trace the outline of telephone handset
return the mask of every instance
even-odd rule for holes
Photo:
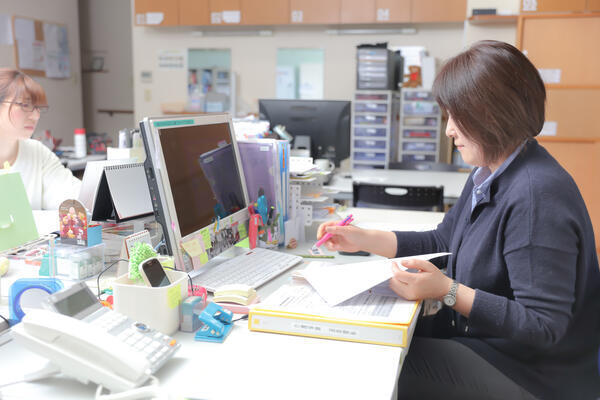
[[[116,337],[90,324],[77,319],[46,310],[39,310],[33,309],[27,313],[20,324],[13,327],[14,337],[16,341],[21,343],[43,357],[47,358],[65,374],[74,377],[84,383],[92,381],[103,386],[112,391],[119,391],[128,390],[139,386],[145,382],[151,375],[150,363],[141,352],[137,352]]]

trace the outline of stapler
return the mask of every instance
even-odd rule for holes
[[[195,340],[222,343],[228,335],[233,327],[232,322],[233,313],[212,302],[207,305],[198,318],[202,324],[201,328],[195,333]]]

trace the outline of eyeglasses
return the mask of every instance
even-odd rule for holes
[[[42,113],[46,113],[49,109],[49,107],[47,106],[34,105],[29,103],[28,103],[4,101],[1,103],[7,103],[19,105],[23,112],[29,112],[27,113],[33,112],[36,108],[42,115]]]

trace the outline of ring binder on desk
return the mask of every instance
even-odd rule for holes
[[[120,222],[149,215],[153,213],[153,209],[143,164],[139,163],[126,164],[105,166],[101,177],[92,212],[92,220],[97,221],[115,220],[116,222]]]

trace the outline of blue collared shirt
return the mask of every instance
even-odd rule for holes
[[[499,176],[511,163],[521,151],[526,142],[524,142],[516,148],[507,158],[493,174],[489,168],[490,167],[478,167],[472,177],[474,185],[472,192],[471,205],[471,211],[483,200],[489,197],[489,192],[491,184],[495,178]]]

